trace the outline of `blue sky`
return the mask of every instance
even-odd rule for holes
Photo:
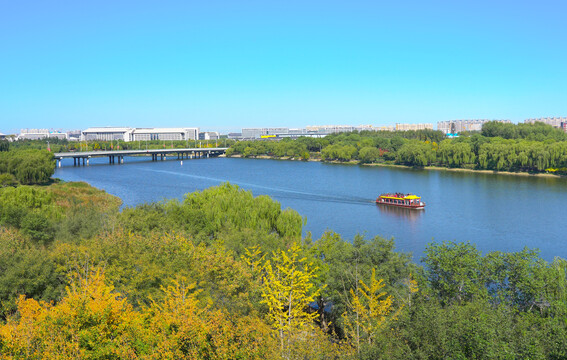
[[[362,124],[385,125],[471,118],[508,119],[517,122],[531,117],[567,116],[567,3],[562,1],[389,1],[190,1],[101,1],[88,3],[80,1],[0,1],[0,132],[13,133],[25,128],[83,129],[90,126],[123,126],[142,127],[197,126],[205,130],[233,131],[246,127],[276,126],[297,127],[321,124]]]

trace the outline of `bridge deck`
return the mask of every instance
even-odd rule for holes
[[[193,148],[161,149],[128,150],[91,151],[85,152],[70,152],[54,153],[54,157],[59,159],[68,158],[83,158],[92,157],[115,156],[141,155],[162,154],[180,153],[197,152],[216,152],[224,153],[228,148],[224,147],[220,148]]]
[[[161,156],[161,160],[166,160],[168,154],[177,154],[179,160],[180,156],[182,161],[183,157],[189,158],[200,157],[204,156],[208,157],[212,155],[215,156],[226,152],[227,148],[181,148],[173,149],[158,149],[136,150],[122,150],[100,151],[74,152],[54,153],[54,157],[58,162],[58,167],[62,167],[62,160],[66,158],[73,158],[74,166],[80,166],[82,161],[83,165],[89,165],[91,157],[102,157],[107,156],[109,159],[109,164],[114,164],[118,159],[118,164],[124,163],[124,156],[138,155],[151,156],[153,161],[157,161],[159,156]]]

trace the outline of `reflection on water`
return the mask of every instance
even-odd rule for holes
[[[381,204],[376,204],[376,206],[379,210],[381,214],[391,217],[399,218],[403,218],[407,219],[411,221],[415,221],[420,218],[425,211],[425,209],[418,210],[416,209],[412,209]]]

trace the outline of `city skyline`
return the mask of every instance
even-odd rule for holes
[[[7,3],[0,5],[0,42],[5,56],[0,58],[0,133],[16,133],[22,128],[57,128],[69,130],[98,126],[180,127],[193,126],[209,130],[227,132],[249,127],[279,127],[301,128],[310,125],[339,124],[366,124],[390,126],[399,123],[432,123],[455,119],[509,119],[516,123],[526,119],[567,115],[567,70],[563,63],[567,53],[564,43],[563,16],[567,5],[552,1],[524,4],[510,1],[461,4],[443,1],[424,3],[412,1],[400,5],[358,1],[346,3],[313,1],[272,4],[257,2],[238,3],[215,1],[202,4],[168,1],[158,6],[144,1],[123,2],[75,3]]]

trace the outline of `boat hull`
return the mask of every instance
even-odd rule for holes
[[[425,205],[420,205],[416,206],[406,205],[395,204],[387,203],[376,201],[377,204],[391,207],[402,208],[419,210],[423,210],[425,207]]]

